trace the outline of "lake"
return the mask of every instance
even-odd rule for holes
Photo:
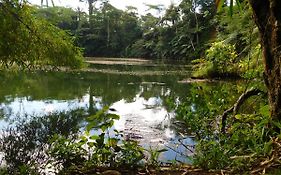
[[[164,148],[168,150],[161,155],[160,160],[164,162],[176,161],[183,162],[189,162],[188,156],[192,155],[193,147],[195,143],[192,132],[186,132],[182,121],[176,117],[174,109],[177,105],[185,102],[188,107],[189,105],[192,113],[201,108],[209,108],[213,104],[212,108],[216,108],[216,112],[226,110],[221,104],[232,104],[241,91],[237,86],[242,82],[223,82],[219,81],[211,82],[195,82],[183,83],[179,81],[187,78],[191,76],[190,66],[182,63],[175,63],[140,60],[125,60],[117,61],[113,59],[92,59],[88,58],[89,67],[85,71],[65,72],[34,72],[24,73],[2,72],[0,75],[0,112],[2,116],[0,123],[0,127],[3,129],[9,126],[13,126],[18,120],[29,117],[46,115],[61,111],[70,111],[78,109],[84,109],[88,114],[92,114],[106,106],[110,108],[109,113],[120,115],[120,120],[115,121],[113,129],[121,131],[126,139],[136,140],[145,148],[162,149]],[[82,133],[86,122],[82,116],[74,127],[79,127]],[[218,103],[214,106],[212,100]],[[229,92],[233,93],[229,97]],[[210,98],[210,94],[215,95]]]

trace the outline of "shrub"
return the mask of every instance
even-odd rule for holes
[[[194,76],[197,77],[216,77],[225,76],[233,74],[237,74],[239,71],[237,61],[237,54],[235,50],[235,46],[233,45],[227,44],[222,41],[218,41],[220,42],[215,42],[211,44],[211,47],[204,53],[206,54],[205,58],[198,59],[193,61],[194,64],[195,62],[194,70],[195,68]]]

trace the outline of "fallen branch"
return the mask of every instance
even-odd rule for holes
[[[184,154],[184,153],[179,151],[174,148],[170,147],[171,146],[166,145],[167,148],[172,150],[173,151],[177,154],[181,156],[188,157],[188,155]]]
[[[194,153],[194,145],[187,145],[183,143],[181,139],[178,139],[179,143],[186,149],[192,153]]]
[[[221,117],[222,118],[222,122],[220,123],[222,123],[221,130],[222,133],[225,133],[226,122],[227,116],[231,113],[233,113],[233,116],[237,114],[237,112],[240,108],[243,103],[248,99],[253,96],[257,95],[261,93],[265,93],[259,89],[251,89],[247,91],[241,95],[233,106],[225,111],[224,112]]]
[[[250,155],[234,156],[230,157],[230,159],[233,159],[231,160],[236,159],[243,159],[254,158],[252,157],[256,156],[255,152],[254,154]]]

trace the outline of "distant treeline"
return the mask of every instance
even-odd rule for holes
[[[107,2],[102,2],[99,7],[89,6],[89,13],[83,12],[79,9],[74,10],[69,8],[59,7],[37,7],[35,11],[36,17],[44,18],[53,24],[62,29],[69,31],[72,35],[76,37],[76,44],[84,49],[84,56],[112,57],[138,57],[156,59],[184,59],[191,60],[200,57],[208,45],[208,41],[216,36],[215,24],[213,21],[215,14],[215,8],[214,1],[206,0],[195,1],[191,0],[184,0],[178,5],[171,4],[166,10],[162,6],[146,5],[151,10],[157,11],[163,15],[158,17],[154,16],[150,13],[143,15],[138,14],[135,7],[129,7],[125,10],[119,10]]]

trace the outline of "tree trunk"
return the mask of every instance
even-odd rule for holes
[[[197,7],[195,1],[193,0],[192,2],[192,6],[195,17],[196,27],[196,45],[198,48],[199,44],[199,26],[197,14],[196,9]]]
[[[90,17],[93,13],[93,4],[94,0],[88,0],[88,7],[89,15]]]
[[[264,72],[264,80],[268,90],[268,95],[271,114],[272,119],[281,121],[281,68],[280,70],[281,63],[281,11],[281,0],[249,0],[250,4],[252,7],[254,15],[254,19],[259,29],[261,39],[261,43],[263,52]]]
[[[93,21],[92,18],[93,20],[92,14],[93,16],[93,4],[94,0],[88,0],[88,5],[89,19],[90,28],[92,29],[93,27]]]

